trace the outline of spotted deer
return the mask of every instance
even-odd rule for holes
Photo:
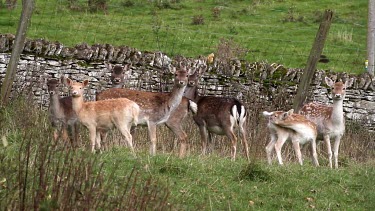
[[[139,125],[144,125],[148,127],[149,136],[151,141],[150,152],[151,156],[156,154],[156,126],[164,123],[174,132],[181,142],[180,153],[180,157],[184,156],[186,149],[186,142],[187,136],[181,126],[182,119],[186,116],[188,107],[188,99],[183,99],[183,95],[188,82],[188,78],[191,74],[191,70],[188,71],[186,67],[182,67],[177,72],[175,67],[171,70],[175,75],[172,92],[168,93],[162,93],[141,91],[122,88],[111,88],[99,93],[96,97],[98,101],[103,100],[117,98],[127,98],[137,103],[140,107]]]
[[[302,154],[299,146],[307,143],[311,143],[311,153],[313,164],[316,166],[320,166],[317,158],[316,147],[317,128],[315,124],[302,115],[294,114],[294,110],[292,109],[287,112],[279,111],[270,112],[264,111],[262,115],[268,118],[268,128],[271,136],[271,140],[266,147],[267,158],[269,164],[272,164],[272,154],[274,149],[275,149],[279,164],[283,165],[282,157],[281,152],[282,147],[287,140],[292,141],[293,146],[300,165],[303,165]]]
[[[242,136],[242,140],[247,158],[249,161],[249,150],[248,148],[246,128],[247,112],[245,107],[237,98],[229,97],[200,96],[198,92],[198,87],[196,86],[184,95],[190,99],[190,108],[194,114],[193,118],[196,124],[198,125],[200,133],[202,146],[202,154],[205,155],[207,150],[207,141],[212,142],[211,137],[211,133],[218,135],[225,135],[230,139],[232,147],[231,148],[231,159],[235,161],[237,149],[237,137],[234,132],[236,126],[238,127]],[[206,64],[202,64],[196,74],[198,79],[204,72],[207,68]],[[196,79],[194,83],[199,82]]]
[[[353,82],[353,78],[349,80],[344,83],[341,81],[335,83],[331,78],[325,77],[325,81],[328,86],[332,89],[332,95],[333,105],[325,105],[317,102],[313,102],[306,104],[300,109],[299,114],[306,116],[310,120],[314,122],[317,126],[318,132],[318,140],[324,140],[327,147],[329,161],[329,165],[332,169],[332,158],[331,139],[335,140],[334,141],[333,153],[335,164],[335,168],[338,168],[338,155],[340,142],[343,135],[345,131],[345,121],[343,107],[343,101],[345,97],[346,93],[346,88],[351,86]]]
[[[81,83],[79,82],[75,82],[68,78],[66,82],[71,89],[72,101],[72,107],[78,118],[81,123],[88,128],[91,145],[91,151],[95,153],[95,146],[100,150],[101,146],[101,138],[100,133],[103,133],[105,139],[107,131],[114,127],[116,127],[122,134],[125,138],[133,154],[135,154],[132,142],[132,137],[130,133],[130,127],[137,125],[140,112],[139,106],[134,102],[126,98],[112,99],[102,101],[84,102],[83,96],[84,92],[84,88],[89,84],[88,80],[85,80]]]
[[[70,96],[64,97],[60,97],[58,87],[61,81],[60,80],[64,80],[63,76],[59,81],[58,79],[49,79],[47,82],[47,86],[50,98],[49,111],[49,118],[54,128],[54,140],[61,138],[65,141],[70,140],[72,146],[78,144],[79,128],[79,124],[77,116],[73,110],[72,105],[72,97]]]

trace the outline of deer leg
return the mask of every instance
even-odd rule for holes
[[[271,140],[266,147],[266,151],[268,163],[270,166],[272,163],[272,157],[273,151],[275,148],[276,140],[276,136],[275,134],[271,134]]]
[[[282,136],[279,135],[277,140],[275,144],[275,149],[278,160],[280,165],[283,165],[282,157],[281,155],[281,151],[282,147],[287,139],[286,137]]]
[[[157,141],[156,136],[156,125],[149,123],[148,124],[148,130],[149,136],[151,141],[150,152],[151,155],[155,155],[156,153],[156,145]]]
[[[53,135],[54,141],[57,141],[59,137],[59,133],[60,133],[58,129],[56,127],[53,132]]]
[[[329,163],[330,168],[332,168],[332,153],[330,139],[329,135],[324,135],[324,140],[327,148]]]
[[[66,124],[62,124],[61,130],[62,136],[63,141],[65,142],[69,142],[69,136],[68,129]]]
[[[180,146],[179,157],[181,158],[185,156],[186,151],[186,147],[187,143],[186,144],[187,136],[182,127],[180,123],[172,123],[167,121],[166,124],[169,129],[174,133],[177,138],[178,136],[178,138],[180,142]]]
[[[91,145],[91,152],[94,153],[95,153],[95,149],[96,135],[96,128],[94,127],[89,127],[91,128],[87,128],[89,129],[89,133]]]
[[[246,130],[244,128],[246,127],[246,123],[245,120],[241,126],[240,124],[240,129],[242,136],[243,147],[244,147],[247,159],[248,159],[249,162],[250,160],[249,153],[249,149],[248,145],[247,138]]]
[[[225,130],[227,136],[231,141],[232,146],[231,151],[231,160],[234,161],[235,161],[237,149],[237,138],[233,132],[233,128],[229,128]]]
[[[98,130],[96,132],[96,145],[99,150],[100,154],[102,152],[101,145],[101,133],[104,131]]]
[[[317,157],[316,146],[316,140],[314,139],[312,140],[311,141],[311,154],[313,162],[313,163],[315,166],[319,166],[318,155]]]
[[[79,145],[79,134],[80,126],[78,122],[76,122],[75,124],[74,122],[73,129],[74,145],[78,147]]]
[[[336,135],[333,149],[333,154],[335,163],[335,167],[337,170],[338,166],[338,158],[339,148],[340,144],[341,136],[337,136]]]
[[[130,149],[132,154],[135,156],[135,151],[133,146],[132,137],[132,136],[129,129],[127,129],[131,127],[130,124],[129,127],[128,127],[124,125],[123,126],[119,126],[118,128],[122,134],[124,136],[128,146],[129,146]]]
[[[293,140],[292,142],[296,155],[298,159],[299,164],[302,165],[303,165],[302,153],[301,152],[300,145],[298,140]]]
[[[201,138],[202,150],[202,155],[205,155],[207,150],[207,144],[208,136],[208,132],[207,128],[203,125],[200,125],[199,128]]]

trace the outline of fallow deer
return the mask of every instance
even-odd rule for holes
[[[268,162],[270,165],[272,162],[272,155],[274,148],[280,165],[284,165],[283,164],[281,153],[282,147],[287,140],[291,140],[297,157],[300,165],[303,165],[302,154],[299,146],[307,143],[311,143],[311,153],[313,164],[316,166],[320,166],[317,158],[316,147],[317,128],[315,124],[302,115],[297,114],[293,114],[294,110],[292,109],[287,112],[280,111],[270,112],[264,111],[263,115],[268,118],[268,127],[270,132],[271,140],[267,146],[266,145],[266,150]]]
[[[109,70],[111,70],[110,80],[112,83],[112,88],[122,88],[124,85],[124,83],[128,76],[128,74],[131,74],[131,72],[129,72],[129,67],[130,65],[128,64],[123,67],[121,65],[117,65],[113,66],[109,63],[106,63],[106,68]]]
[[[149,136],[151,141],[150,152],[151,156],[156,154],[156,126],[160,124],[166,123],[169,128],[177,135],[181,142],[180,157],[184,155],[186,148],[186,134],[182,129],[180,120],[181,120],[186,116],[188,105],[187,106],[188,100],[186,99],[182,100],[183,96],[188,80],[188,78],[191,72],[187,72],[185,68],[181,68],[181,70],[176,71],[176,68],[173,68],[172,72],[175,73],[174,85],[171,93],[164,93],[148,92],[128,89],[112,88],[106,90],[100,93],[96,96],[97,100],[103,100],[123,97],[134,101],[139,105],[141,110],[139,120],[139,125],[146,125],[148,128]],[[184,105],[180,106],[181,100]],[[175,115],[171,114],[175,111]]]
[[[226,135],[230,140],[232,145],[231,152],[231,159],[235,161],[237,149],[237,137],[234,133],[235,126],[238,126],[242,136],[242,140],[247,158],[249,161],[249,152],[247,140],[246,128],[247,112],[245,107],[237,98],[229,97],[200,96],[198,92],[198,87],[196,86],[184,95],[190,99],[190,108],[194,114],[193,118],[196,124],[198,125],[201,137],[202,147],[202,154],[205,155],[207,148],[207,142],[211,137],[210,132],[219,135]],[[197,73],[199,78],[205,71],[207,67],[204,63],[199,68]],[[194,82],[197,83],[198,79]]]
[[[74,111],[77,115],[80,122],[88,128],[91,144],[91,151],[95,153],[95,144],[100,151],[101,143],[101,138],[100,133],[106,134],[107,131],[115,126],[122,134],[125,138],[133,154],[135,154],[132,141],[132,137],[130,133],[130,127],[137,125],[140,112],[139,106],[134,102],[126,98],[112,99],[103,101],[85,102],[83,98],[84,88],[89,84],[88,80],[85,80],[81,83],[75,82],[68,78],[67,83],[71,90],[72,100],[72,106]],[[105,140],[106,135],[104,137]]]
[[[325,81],[328,86],[332,89],[332,93],[333,105],[325,105],[320,103],[314,102],[304,105],[299,112],[317,125],[318,133],[318,140],[324,140],[327,147],[329,161],[329,165],[332,169],[332,153],[331,144],[330,140],[333,139],[334,141],[333,153],[335,162],[335,168],[338,168],[338,155],[340,142],[343,135],[345,131],[345,121],[343,109],[343,101],[345,97],[346,93],[346,88],[351,86],[353,82],[353,78],[349,80],[344,83],[340,81],[335,83],[331,78],[325,77]]]
[[[58,87],[61,82],[57,79],[49,79],[47,82],[47,86],[50,97],[49,112],[49,118],[54,128],[54,139],[62,138],[65,142],[69,139],[72,146],[78,144],[79,126],[78,118],[73,110],[72,105],[72,97],[70,96],[64,97],[60,97]],[[65,80],[62,77],[61,80]]]

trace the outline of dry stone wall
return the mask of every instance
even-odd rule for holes
[[[84,43],[73,47],[67,47],[57,42],[51,42],[41,39],[32,40],[28,39],[20,59],[14,87],[13,96],[19,92],[31,91],[32,97],[44,108],[48,108],[49,100],[45,83],[45,79],[52,78],[69,77],[76,80],[90,79],[90,86],[87,93],[87,100],[94,100],[95,93],[110,87],[109,77],[110,73],[106,68],[105,61],[114,64],[132,64],[131,69],[128,73],[129,79],[126,86],[133,89],[161,92],[167,92],[171,90],[173,76],[170,72],[170,66],[179,61],[184,60],[192,64],[198,60],[204,60],[204,58],[189,58],[179,57],[171,58],[161,52],[143,52],[127,46],[114,46],[107,44],[98,44],[90,46]],[[296,93],[298,84],[303,70],[286,68],[281,65],[258,62],[251,63],[234,59],[226,62],[215,60],[200,80],[200,95],[234,96],[246,102],[250,110],[256,106],[265,109],[289,109]],[[329,76],[334,80],[355,78],[353,86],[347,90],[347,96],[344,102],[344,109],[347,119],[358,119],[371,130],[375,130],[375,83],[368,74],[354,75],[318,70],[314,76],[308,101],[319,101],[325,103],[332,103],[330,91],[324,83],[324,77]],[[5,76],[6,70],[14,40],[14,34],[2,34],[0,38],[0,81],[2,82]],[[62,94],[67,95],[67,88],[62,88]]]

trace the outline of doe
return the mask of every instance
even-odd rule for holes
[[[72,106],[77,115],[80,122],[88,128],[91,144],[91,151],[95,153],[95,145],[100,151],[101,143],[101,138],[100,133],[105,134],[103,139],[105,139],[107,131],[115,126],[120,131],[125,138],[133,154],[135,154],[132,141],[132,137],[130,133],[130,128],[138,124],[138,118],[140,111],[139,106],[134,102],[126,98],[112,99],[103,101],[85,102],[83,98],[84,88],[89,84],[88,80],[84,80],[82,83],[78,82],[75,82],[68,78],[67,83],[71,89],[72,101]]]
[[[202,154],[205,155],[207,148],[207,141],[212,142],[211,137],[211,133],[219,135],[226,135],[230,140],[232,145],[231,150],[231,159],[235,161],[237,149],[237,137],[234,132],[235,127],[238,126],[242,136],[242,140],[244,147],[247,159],[250,160],[247,139],[247,134],[245,129],[247,124],[247,112],[245,106],[240,101],[235,98],[231,97],[200,96],[199,95],[197,85],[185,95],[191,99],[190,104],[190,108],[194,114],[193,118],[196,124],[198,125],[200,133],[202,145]],[[198,77],[202,75],[208,67],[205,65],[201,65],[197,73]],[[194,82],[197,83],[198,79]]]
[[[171,93],[162,93],[141,91],[122,88],[111,88],[103,91],[96,96],[98,101],[117,98],[127,98],[137,103],[140,107],[140,115],[138,124],[147,126],[151,143],[150,152],[151,156],[156,154],[156,126],[165,123],[179,138],[181,142],[180,156],[184,155],[186,147],[186,135],[181,126],[181,120],[186,116],[188,107],[188,99],[183,100],[183,96],[188,80],[188,78],[191,73],[187,71],[185,67],[181,67],[181,70],[172,69],[172,73],[175,73],[174,85]],[[180,106],[182,100],[185,105]]]
[[[331,78],[325,77],[325,81],[328,86],[332,89],[332,93],[333,105],[326,105],[316,102],[312,102],[303,106],[299,112],[317,125],[318,133],[318,140],[324,140],[327,147],[329,161],[329,165],[332,169],[332,159],[331,138],[334,142],[333,152],[335,164],[335,168],[338,168],[338,155],[340,142],[343,135],[345,131],[345,121],[343,107],[343,101],[345,97],[346,93],[346,88],[351,86],[353,82],[353,78],[349,80],[344,83],[341,81],[335,83]]]
[[[268,118],[268,127],[270,132],[271,140],[267,146],[266,145],[266,150],[268,162],[270,165],[272,162],[272,153],[274,148],[280,165],[284,165],[283,164],[281,153],[282,147],[287,140],[291,140],[297,157],[300,165],[303,165],[302,154],[299,146],[307,143],[311,143],[311,154],[313,163],[315,166],[319,166],[316,150],[316,145],[317,129],[315,123],[314,123],[303,116],[304,115],[294,114],[293,108],[287,112],[279,111],[270,112],[264,111],[263,115]]]
[[[60,97],[58,87],[61,82],[57,79],[49,79],[47,82],[47,86],[50,97],[49,112],[49,118],[51,122],[53,127],[55,127],[54,134],[54,139],[62,138],[65,142],[69,139],[72,146],[78,144],[79,128],[79,124],[77,116],[73,110],[72,105],[72,97],[70,96],[64,97]],[[61,77],[61,80],[64,80],[64,77]]]

